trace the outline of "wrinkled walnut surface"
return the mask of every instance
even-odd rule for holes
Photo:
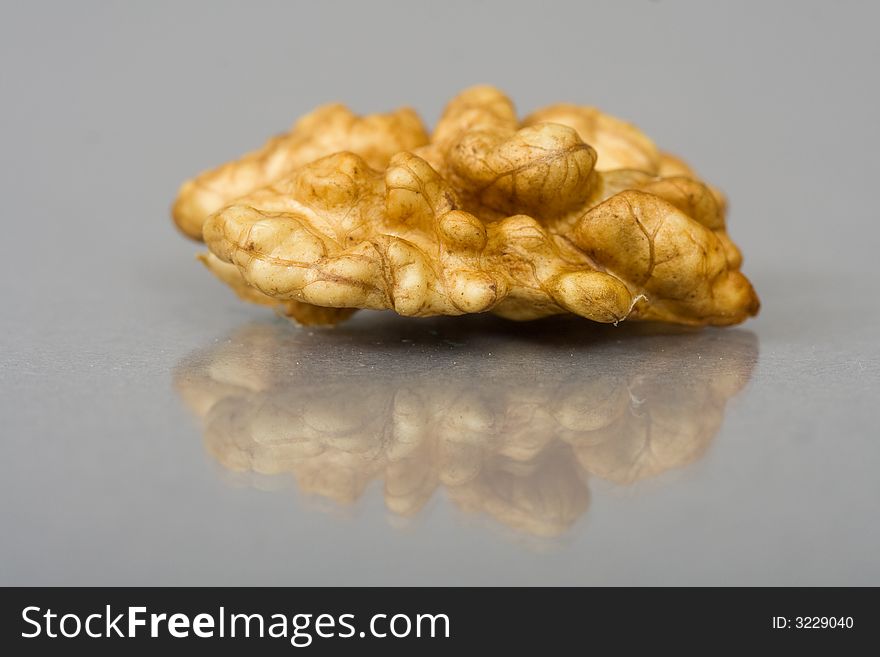
[[[245,300],[282,307],[286,314],[305,324],[336,324],[359,308],[391,309],[406,317],[490,312],[517,321],[570,312],[605,324],[636,319],[695,325],[731,325],[757,313],[759,301],[750,283],[740,272],[741,254],[726,233],[724,195],[702,182],[683,161],[662,152],[638,128],[592,108],[561,104],[540,109],[520,123],[510,100],[495,88],[482,86],[465,90],[450,102],[429,140],[419,118],[408,108],[389,114],[357,117],[339,105],[325,106],[299,120],[290,133],[275,138],[259,150],[184,183],[172,212],[183,233],[204,239],[210,251],[200,259]]]

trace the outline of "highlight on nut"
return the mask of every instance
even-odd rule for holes
[[[719,190],[705,182],[682,160],[661,150],[635,126],[591,107],[552,104],[520,120],[509,97],[491,86],[467,88],[451,100],[431,135],[411,108],[360,117],[339,104],[321,107],[297,121],[290,132],[273,138],[259,149],[183,183],[171,213],[180,231],[208,246],[200,261],[245,300],[278,308],[302,324],[336,324],[360,309],[390,309],[406,317],[490,312],[517,321],[569,313],[602,323],[649,320],[696,326],[738,324],[759,311],[759,299],[740,269],[742,256],[725,229],[726,200]]]

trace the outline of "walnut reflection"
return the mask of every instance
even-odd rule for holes
[[[690,463],[702,455],[721,425],[727,401],[747,383],[758,353],[754,334],[741,330],[682,332],[643,325],[608,327],[556,319],[523,325],[485,317],[412,321],[368,314],[344,327],[320,331],[299,329],[280,322],[248,325],[224,342],[189,357],[177,367],[174,383],[188,406],[203,419],[205,448],[226,468],[241,473],[292,474],[301,490],[348,505],[358,499],[372,480],[383,480],[386,506],[399,516],[414,516],[441,487],[462,510],[485,513],[519,532],[539,536],[563,535],[589,508],[589,475],[626,485]]]

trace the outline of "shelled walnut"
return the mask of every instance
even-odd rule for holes
[[[290,134],[276,137],[260,150],[184,183],[172,213],[182,232],[205,241],[210,251],[200,259],[245,300],[282,307],[286,314],[305,324],[334,324],[360,308],[391,309],[406,317],[490,312],[518,321],[571,312],[595,321],[656,320],[691,325],[734,325],[757,313],[760,301],[740,270],[741,254],[726,233],[724,195],[701,181],[683,161],[662,152],[634,126],[592,108],[564,105],[547,106],[519,122],[511,101],[495,88],[483,86],[465,90],[450,102],[430,138],[411,109],[359,118],[339,105],[320,108],[299,121]]]

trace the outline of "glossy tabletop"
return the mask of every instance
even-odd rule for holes
[[[0,330],[0,424],[5,470],[0,480],[0,584],[880,584],[880,428],[880,313],[877,266],[878,47],[869,5],[664,2],[523,4],[427,2],[405,14],[395,3],[312,4],[150,3],[142,6],[57,3],[0,9],[3,225]],[[266,310],[241,303],[193,259],[202,247],[175,233],[167,211],[182,179],[257,145],[318,103],[340,100],[365,113],[410,103],[433,123],[448,96],[477,81],[504,87],[524,113],[553,100],[593,104],[636,121],[663,146],[682,154],[731,197],[730,228],[764,305],[758,318],[733,329],[694,331],[624,323],[614,328],[562,317],[523,325],[488,317],[412,319],[365,311],[334,330],[298,328]]]

